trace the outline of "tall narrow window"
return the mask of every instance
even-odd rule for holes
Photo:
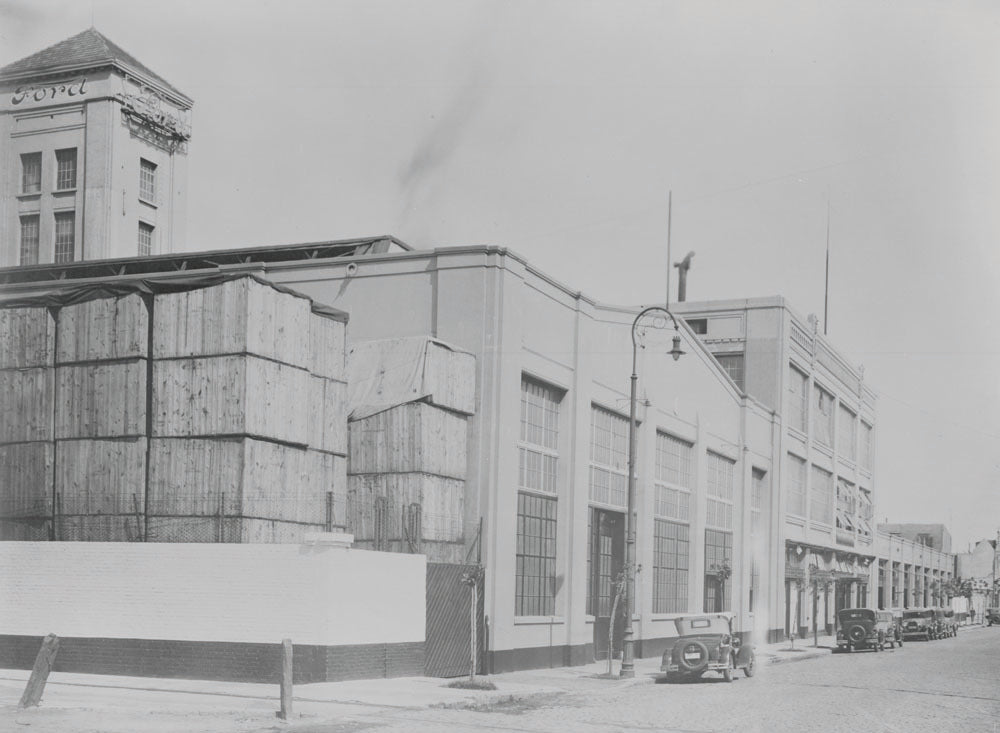
[[[705,534],[705,563],[704,612],[722,612],[728,610],[731,588],[732,533],[706,529]]]
[[[657,515],[678,520],[688,521],[690,513],[690,494],[693,483],[692,464],[694,450],[692,444],[661,432],[657,432],[656,462],[654,510]]]
[[[19,260],[21,265],[31,265],[38,264],[39,258],[39,215],[20,216],[20,258]]]
[[[622,508],[626,507],[627,499],[627,474],[628,452],[627,446],[628,424],[627,419],[600,407],[592,406],[591,419],[591,443],[590,490],[589,495],[591,501]]]
[[[810,518],[815,521],[833,525],[833,511],[834,495],[833,478],[832,474],[816,466],[812,466],[811,485]]]
[[[863,469],[871,471],[872,467],[873,447],[873,427],[862,421],[861,426],[861,455],[860,462]]]
[[[57,170],[56,190],[60,190],[75,189],[77,184],[77,152],[76,148],[56,150]]]
[[[806,472],[806,461],[790,453],[787,456],[788,482],[788,495],[787,512],[796,516],[805,517],[807,513]]]
[[[521,416],[518,449],[519,461],[515,606],[515,615],[553,615],[555,606],[557,503],[559,410],[560,393],[544,384],[524,378],[521,385]]]
[[[55,254],[54,261],[58,263],[73,262],[75,253],[74,247],[75,241],[75,212],[60,212],[55,214]]]
[[[156,170],[157,166],[153,163],[144,159],[140,159],[140,182],[139,195],[142,200],[155,204],[156,196]]]
[[[826,446],[833,447],[834,409],[834,403],[832,395],[817,385],[814,385],[814,394],[812,418],[813,438]]]
[[[22,178],[21,193],[37,193],[41,191],[41,152],[21,154]]]
[[[840,455],[852,461],[856,460],[857,456],[857,422],[855,413],[842,404],[839,409],[837,433],[837,450]]]
[[[138,256],[147,256],[152,254],[152,247],[154,227],[144,222],[139,222],[138,227]]]
[[[733,485],[735,462],[709,450],[706,463],[707,511],[705,520],[707,525],[721,529],[729,530],[733,529],[733,502],[734,490]]]
[[[808,376],[795,367],[790,365],[788,375],[788,404],[789,426],[804,433],[808,430],[807,420],[808,410]]]
[[[688,525],[659,519],[654,519],[654,566],[653,589],[653,613],[679,613],[688,611],[689,530]]]

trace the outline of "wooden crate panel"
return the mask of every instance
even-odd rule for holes
[[[421,505],[422,540],[459,541],[463,540],[464,502],[464,481],[438,476],[416,473],[399,474],[348,475],[347,523],[348,530],[361,540],[375,538],[376,502],[378,497],[386,497],[388,540],[404,540],[403,521],[404,507],[414,504]]]
[[[221,504],[224,514],[239,515],[241,507],[241,494],[244,477],[245,439],[165,439],[153,438],[150,448],[150,463],[148,509],[150,515],[175,516],[218,516]]]
[[[50,367],[39,367],[20,370],[0,370],[0,443],[52,440],[53,436],[53,398],[55,386],[55,369]]]
[[[146,357],[148,353],[149,319],[147,306],[140,294],[135,293],[122,297],[101,298],[62,307],[58,313],[57,336],[57,363]]]
[[[346,324],[332,318],[318,314],[312,312],[310,320],[310,352],[309,369],[312,374],[332,379],[346,381]]]
[[[133,515],[64,515],[57,520],[57,538],[61,541],[124,542],[137,541],[142,536],[144,520]]]
[[[353,474],[395,472],[421,472],[464,479],[467,468],[467,418],[425,403],[408,403],[349,423],[349,471]]]
[[[158,437],[230,436],[251,435],[302,445],[308,442],[309,372],[251,356],[224,356],[161,361],[154,362],[154,395],[153,434]]]
[[[165,358],[250,353],[306,368],[310,355],[310,327],[311,305],[308,300],[281,292],[248,277],[229,281],[214,286],[183,292],[157,295],[155,301],[154,358]]]
[[[315,463],[306,450],[262,441],[249,440],[246,444],[246,465],[241,514],[246,517],[322,523],[325,519],[325,494],[320,491],[319,477],[314,474]]]
[[[128,440],[74,440],[57,442],[56,489],[59,500],[59,513],[67,515],[103,515],[145,513],[146,455],[146,439]]]
[[[475,414],[476,359],[474,355],[468,353],[453,351],[440,344],[430,341],[427,345],[424,364],[423,392],[431,395],[430,401],[436,405],[467,414]]]
[[[0,308],[0,369],[50,366],[54,365],[55,323],[51,313],[47,307],[28,307],[24,308]]]
[[[51,516],[54,461],[54,442],[35,442],[0,446],[0,517],[10,518]]]
[[[309,416],[309,426],[308,443],[311,448],[347,456],[347,387],[346,383],[312,375],[310,379]]]
[[[64,366],[56,367],[57,398],[56,411],[56,438],[104,438],[146,435],[147,368],[145,359],[129,362]]]

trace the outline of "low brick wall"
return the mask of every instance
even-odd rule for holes
[[[424,666],[425,572],[424,556],[381,553],[325,546],[122,543],[1,542],[0,553],[0,667],[30,669],[44,634],[51,632],[62,638],[55,671],[260,682],[277,682],[282,638],[291,638],[294,645],[294,675],[297,682],[421,675]]]

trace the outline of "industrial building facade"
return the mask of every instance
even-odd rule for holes
[[[3,196],[0,214],[0,266],[44,264],[172,252],[184,239],[187,156],[192,100],[93,28],[0,69],[0,165]]]

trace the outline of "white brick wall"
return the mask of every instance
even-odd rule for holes
[[[424,641],[425,633],[425,558],[421,555],[393,554],[324,546],[210,544],[57,542],[0,542],[0,634],[43,635],[51,632],[61,636],[275,643],[286,637],[298,644],[336,645]]]

